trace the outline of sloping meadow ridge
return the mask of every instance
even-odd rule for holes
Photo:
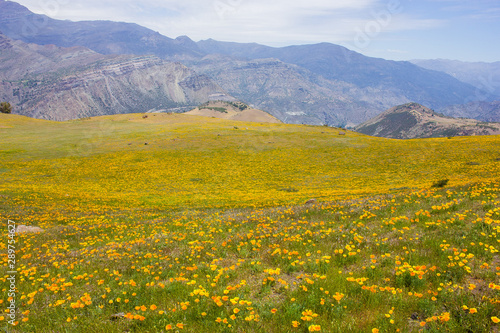
[[[176,114],[128,114],[61,122],[42,121],[13,115],[0,115],[0,220],[44,229],[43,233],[16,233],[16,326],[8,326],[11,332],[95,331],[118,332],[312,332],[417,332],[424,329],[452,332],[497,332],[500,320],[499,251],[500,207],[499,195],[500,136],[404,140],[381,139],[329,127],[250,123]],[[6,242],[2,242],[3,283],[7,284],[8,259]],[[5,326],[10,318],[4,313],[0,319]],[[4,292],[3,305],[11,304]]]

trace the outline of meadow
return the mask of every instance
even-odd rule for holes
[[[7,332],[447,332],[500,332],[500,136],[403,140],[376,138],[328,127],[238,122],[174,114],[128,114],[93,118],[58,123],[0,114],[0,217],[4,232],[0,242],[2,269],[0,306],[9,305],[8,219],[20,224],[44,228],[44,233],[16,234],[16,326],[9,325],[7,313],[0,315],[0,326]]]

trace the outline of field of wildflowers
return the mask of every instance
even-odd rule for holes
[[[435,332],[500,332],[500,137],[463,137],[401,141],[369,137],[326,127],[234,122],[192,116],[160,114],[144,118],[137,113],[58,123],[5,115],[0,116],[0,217],[5,235],[0,243],[2,267],[0,307],[9,305],[7,221],[44,228],[45,233],[16,234],[16,326],[9,325],[7,313],[0,315],[0,327],[11,332]],[[446,187],[432,187],[437,181],[448,179]],[[313,197],[316,203],[303,204]]]

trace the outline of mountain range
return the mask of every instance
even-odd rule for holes
[[[13,1],[0,0],[0,31],[10,38],[28,43],[45,45],[52,44],[62,47],[83,46],[102,54],[124,54],[147,55],[153,54],[162,58],[179,54],[186,55],[199,56],[199,54],[193,54],[192,50],[183,46],[181,42],[169,38],[142,26],[131,23],[104,21],[84,21],[76,22],[53,19],[45,15],[36,14],[30,11],[25,7]]]
[[[469,83],[477,88],[484,93],[491,95],[500,96],[500,61],[491,63],[481,62],[467,62],[455,60],[439,59],[428,59],[426,60],[411,60],[411,62],[419,66],[427,69],[441,71],[454,77],[463,82]],[[475,96],[481,98],[481,97],[485,98],[488,96]]]
[[[12,102],[16,113],[36,118],[55,120],[64,120],[109,114],[143,112],[154,110],[175,108],[186,111],[210,99],[235,99],[225,93],[223,89],[206,76],[198,74],[180,63],[165,61],[155,56],[103,55],[82,47],[63,48],[52,45],[27,44],[20,41],[13,41],[0,33],[0,100]]]
[[[488,103],[500,98],[497,91],[462,81],[446,72],[421,67],[409,62],[393,61],[368,57],[334,44],[325,43],[277,48],[256,44],[233,43],[210,40],[195,42],[185,35],[173,39],[135,24],[106,21],[90,21],[76,22],[57,20],[31,12],[26,8],[12,1],[0,0],[0,30],[11,43],[27,43],[27,48],[33,50],[39,45],[51,50],[51,59],[65,58],[64,53],[79,52],[77,65],[66,66],[70,61],[59,62],[54,68],[40,70],[34,61],[26,61],[16,66],[12,53],[9,59],[2,50],[2,61],[13,63],[9,70],[4,68],[3,89],[0,98],[14,101],[16,113],[51,119],[62,119],[85,115],[179,108],[194,103],[207,101],[211,95],[219,95],[226,99],[237,99],[268,112],[282,121],[289,123],[323,124],[335,126],[355,126],[396,105],[411,102],[416,102],[440,111],[447,110],[469,116],[470,109],[459,107],[465,103],[478,101],[484,104],[474,107],[475,117],[483,117],[483,108],[487,108],[494,121],[499,121]],[[44,94],[61,90],[60,84],[67,87],[67,79],[79,81],[78,86],[83,95],[92,97],[90,102],[80,96],[75,103],[59,103],[57,108],[49,107],[49,103],[30,100],[27,94],[33,83],[26,84],[27,80],[35,79],[37,89],[43,88]],[[101,76],[101,82],[112,82],[111,86],[101,85],[112,92],[99,95],[100,88],[88,94],[89,85],[86,77],[97,70]],[[134,68],[133,72],[116,75],[110,80],[105,66]],[[140,73],[147,68],[160,77],[149,81]],[[180,83],[182,94],[171,94],[172,88]],[[74,88],[67,88],[64,97],[75,93]],[[82,111],[66,110],[79,107],[86,109]],[[5,85],[12,91],[11,96],[6,92]],[[205,88],[199,91],[194,88],[201,85]],[[186,85],[185,80],[197,81]],[[61,102],[60,91],[55,94]],[[30,92],[37,97],[40,91]],[[169,78],[174,79],[173,83],[167,83]]]

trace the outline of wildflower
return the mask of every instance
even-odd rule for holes
[[[311,321],[313,318],[318,316],[319,315],[315,313],[311,310],[306,310],[302,312],[303,317],[301,317],[302,320],[307,321]]]
[[[498,317],[494,316],[490,318],[492,319],[491,320],[495,323],[499,323],[500,321],[500,319]]]
[[[443,322],[446,322],[450,320],[450,313],[448,312],[443,313],[440,317],[439,315],[439,319]]]
[[[321,331],[321,326],[319,325],[312,325],[308,327],[309,332],[315,332],[319,331],[317,332]]]

